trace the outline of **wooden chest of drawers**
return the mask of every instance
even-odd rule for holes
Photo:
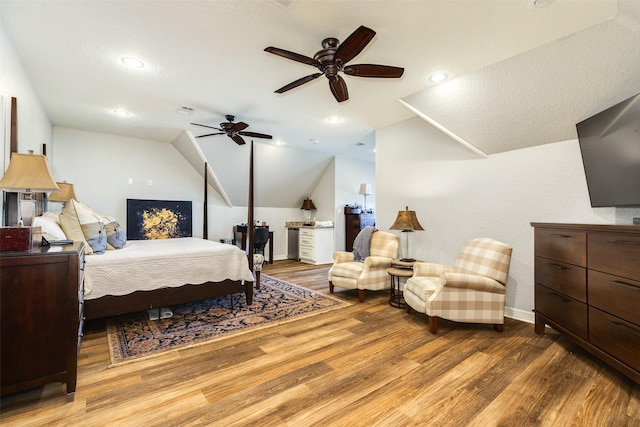
[[[560,224],[533,223],[535,236],[535,332],[543,335],[545,323],[565,334],[584,348],[636,382],[640,384],[640,226]]]
[[[0,310],[1,394],[3,395],[40,386],[52,382],[64,382],[71,399],[76,388],[77,368],[77,358],[82,332],[84,252],[83,243],[79,242],[69,246],[59,246],[20,253],[16,252],[4,253],[0,256]]]

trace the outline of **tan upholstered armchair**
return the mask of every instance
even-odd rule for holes
[[[504,321],[504,311],[505,291],[510,263],[512,248],[504,243],[488,238],[478,238],[467,241],[453,266],[419,262],[415,263],[413,277],[407,280],[403,294],[409,314],[412,309],[429,316],[430,333],[437,333],[439,317],[460,322],[493,324],[497,331],[502,332]]]
[[[334,292],[334,286],[349,289],[357,289],[360,302],[365,300],[365,290],[381,290],[390,288],[390,280],[387,270],[391,265],[391,260],[397,258],[400,238],[394,234],[382,231],[376,231],[371,234],[370,247],[370,255],[361,262],[354,260],[354,252],[335,252],[333,256],[334,262],[328,273],[330,294]]]

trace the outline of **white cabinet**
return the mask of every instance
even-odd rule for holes
[[[299,231],[299,257],[301,262],[313,264],[325,264],[333,262],[334,241],[333,236],[333,228],[321,228],[301,227]]]

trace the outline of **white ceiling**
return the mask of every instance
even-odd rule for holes
[[[26,1],[0,0],[2,22],[53,125],[170,142],[187,129],[197,135],[204,133],[190,121],[217,126],[228,113],[249,124],[248,131],[271,134],[289,147],[374,160],[375,130],[419,115],[433,121],[488,154],[573,138],[576,122],[640,91],[640,0],[536,0],[531,0],[385,1],[233,0],[197,1]],[[372,41],[350,64],[375,63],[405,67],[402,79],[368,79],[345,76],[351,99],[337,104],[323,77],[281,95],[273,91],[317,69],[264,52],[264,47],[273,46],[310,56],[320,49],[323,38],[333,36],[343,40],[361,24],[378,32]],[[201,146],[214,150],[220,144],[235,144],[223,135],[200,139]],[[119,60],[124,56],[135,56],[146,63],[141,70],[126,69]],[[451,79],[438,85],[425,80],[434,71],[446,71]],[[340,115],[344,122],[332,126],[325,121],[331,115]],[[129,118],[116,117],[111,111],[121,108],[131,112]],[[184,105],[197,110],[189,117],[175,110]]]

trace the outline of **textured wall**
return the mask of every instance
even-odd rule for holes
[[[470,238],[485,236],[504,241],[514,248],[507,293],[507,307],[529,313],[533,307],[533,232],[530,222],[612,223],[630,224],[632,216],[640,216],[640,209],[591,208],[577,139],[492,155],[485,159],[475,158],[433,129],[412,120],[380,130],[377,134],[376,172],[379,222],[390,224],[399,209],[406,204],[415,211],[425,231],[412,233],[410,237],[410,255],[415,258],[444,263],[452,263],[464,242]],[[406,236],[401,237],[404,246]]]

